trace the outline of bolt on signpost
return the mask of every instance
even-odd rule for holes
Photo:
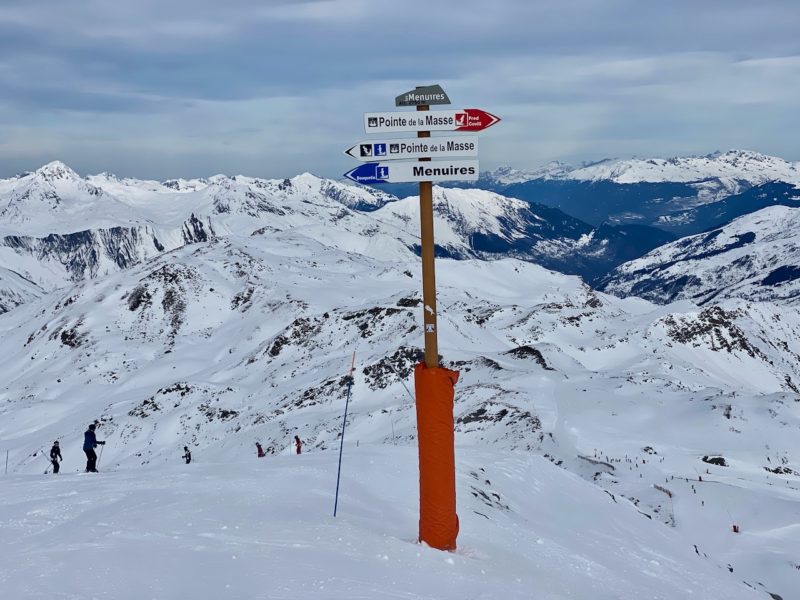
[[[431,160],[432,157],[477,156],[477,137],[431,138],[431,131],[480,131],[499,121],[498,117],[478,109],[430,111],[430,105],[450,104],[449,98],[439,85],[419,87],[395,98],[395,106],[416,106],[416,112],[365,113],[364,118],[365,130],[369,133],[417,132],[417,140],[392,140],[359,143],[345,152],[360,160],[380,160],[389,162],[365,162],[344,175],[359,183],[370,184],[390,182],[419,181],[424,340],[424,361],[415,367],[415,381],[420,477],[420,506],[419,541],[441,550],[455,550],[459,526],[456,507],[454,436],[454,386],[458,379],[459,372],[440,367],[438,358],[437,309],[435,283],[435,253],[432,181],[477,180],[479,173],[478,160]],[[416,158],[419,162],[390,162],[401,158]]]

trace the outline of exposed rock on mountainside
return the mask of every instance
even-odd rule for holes
[[[160,182],[120,179],[106,173],[83,179],[59,162],[14,179],[0,181],[0,247],[12,249],[14,253],[0,252],[0,266],[11,268],[47,289],[125,268],[187,244],[207,241],[217,235],[261,235],[302,228],[321,242],[356,252],[370,251],[380,256],[396,256],[406,248],[419,252],[418,207],[414,197],[400,201],[382,191],[325,180],[306,173],[290,179],[274,180],[218,175],[207,179]],[[462,259],[512,256],[593,281],[611,268],[674,238],[670,234],[644,226],[603,224],[598,229],[545,205],[534,205],[478,190],[436,189],[439,255]]]
[[[11,270],[0,267],[0,314],[8,311],[19,305],[35,299],[42,295],[44,291],[32,281]]]
[[[148,182],[137,197],[145,206],[153,187],[168,195],[173,213],[151,226],[165,249],[136,263],[137,253],[120,245],[125,269],[105,255],[109,268],[24,304],[0,316],[0,439],[8,441],[10,471],[17,477],[42,477],[42,440],[81,440],[86,424],[98,420],[105,440],[104,467],[126,473],[169,468],[186,444],[202,464],[246,464],[256,441],[275,453],[285,452],[294,434],[304,439],[304,457],[339,447],[347,397],[347,450],[353,457],[387,445],[411,445],[416,440],[415,391],[410,377],[422,345],[419,260],[411,250],[417,239],[411,208],[400,200],[363,214],[319,193],[319,180],[305,176],[274,184],[227,178],[170,187]],[[570,260],[569,247],[593,246],[588,237],[547,239],[555,224],[522,204],[486,193],[438,191],[440,244],[462,260],[437,261],[439,347],[442,364],[460,371],[454,406],[457,447],[474,453],[476,466],[459,473],[459,507],[472,506],[483,521],[529,514],[532,491],[588,490],[636,524],[647,522],[648,539],[666,540],[695,560],[691,545],[699,542],[711,562],[736,565],[737,577],[783,590],[793,580],[795,475],[763,469],[796,465],[797,403],[800,374],[800,316],[792,306],[720,298],[700,308],[688,302],[661,307],[636,298],[622,299],[595,292],[578,279],[492,252],[488,242],[522,253],[527,244],[540,253],[552,245]],[[708,237],[704,260],[715,260],[767,238],[754,224]],[[535,473],[559,473],[550,483],[531,478],[517,497],[496,483],[497,475],[512,481],[531,470],[499,467],[497,457],[524,465],[548,459],[571,475],[547,466]],[[728,500],[747,521],[747,535],[730,544],[731,519],[720,509]],[[0,256],[32,260],[33,253],[20,254],[6,246]],[[725,457],[728,467],[702,462],[702,457]],[[584,519],[588,528],[594,516],[576,510],[569,519]],[[80,451],[65,453],[74,472]],[[183,236],[187,220],[194,237],[188,246]],[[359,480],[350,474],[351,489],[359,490]],[[699,465],[710,471],[696,480]],[[86,260],[89,249],[71,255]],[[776,225],[766,218],[764,233]],[[762,555],[767,540],[774,551]]]
[[[775,301],[795,305],[800,297],[800,240],[797,232],[800,225],[800,209],[774,206],[737,219],[722,228],[682,239],[659,248],[638,259],[618,266],[599,286],[602,290],[621,296],[639,296],[658,303],[665,303],[681,299],[691,299],[701,304],[726,298],[742,298],[760,301]]]

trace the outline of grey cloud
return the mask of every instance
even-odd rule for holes
[[[733,118],[758,150],[784,152],[789,145],[773,137],[779,125],[760,133],[740,120],[750,106],[771,108],[770,122],[788,121],[800,74],[800,42],[794,30],[800,19],[800,3],[790,0],[757,3],[743,0],[644,2],[637,0],[512,0],[480,1],[381,0],[275,1],[243,0],[139,0],[135,3],[86,0],[80,2],[6,0],[0,13],[0,121],[11,120],[38,132],[44,116],[55,112],[66,133],[71,115],[107,115],[93,126],[112,127],[130,137],[130,147],[148,147],[148,131],[170,131],[175,138],[241,130],[296,132],[329,145],[340,136],[359,135],[358,111],[390,108],[393,95],[416,83],[442,83],[456,102],[480,103],[517,118],[491,132],[519,148],[542,134],[529,123],[561,123],[560,152],[607,153],[594,142],[616,132],[621,141],[651,136],[651,154],[678,145],[691,128],[681,124],[709,121],[708,138],[721,135],[714,122]],[[499,162],[557,158],[541,151],[498,155]],[[340,163],[320,154],[297,153],[332,173]],[[267,148],[253,166],[279,163]],[[73,141],[66,151],[84,154],[89,150]],[[204,149],[210,157],[224,155],[212,143]],[[120,146],[96,156],[122,156]],[[232,134],[221,136],[227,145],[236,141]],[[314,164],[297,165],[296,170],[314,169]],[[316,109],[319,120],[304,116]],[[280,99],[280,115],[272,112]]]

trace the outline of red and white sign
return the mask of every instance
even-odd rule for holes
[[[499,117],[480,109],[469,108],[437,111],[392,112],[364,113],[364,120],[365,132],[372,133],[410,132],[425,131],[464,131],[471,132],[480,131],[489,127],[500,121]]]

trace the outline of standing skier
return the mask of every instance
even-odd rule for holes
[[[257,450],[257,454],[258,458],[262,458],[265,457],[265,453],[260,443],[256,441]]]
[[[295,435],[294,438],[296,449],[296,454],[299,455],[301,454],[301,450],[303,442],[300,439],[298,435]]]
[[[185,460],[185,464],[190,464],[191,460],[191,453],[187,446],[184,446],[184,452],[183,459]]]
[[[98,445],[105,445],[105,441],[99,441],[96,439],[95,430],[96,426],[93,422],[88,428],[84,435],[84,442],[83,449],[87,457],[86,472],[98,472],[96,468],[97,456],[94,450]]]
[[[53,473],[55,474],[59,473],[60,466],[59,463],[63,459],[60,452],[59,441],[55,440],[50,451],[50,456],[53,467]]]

